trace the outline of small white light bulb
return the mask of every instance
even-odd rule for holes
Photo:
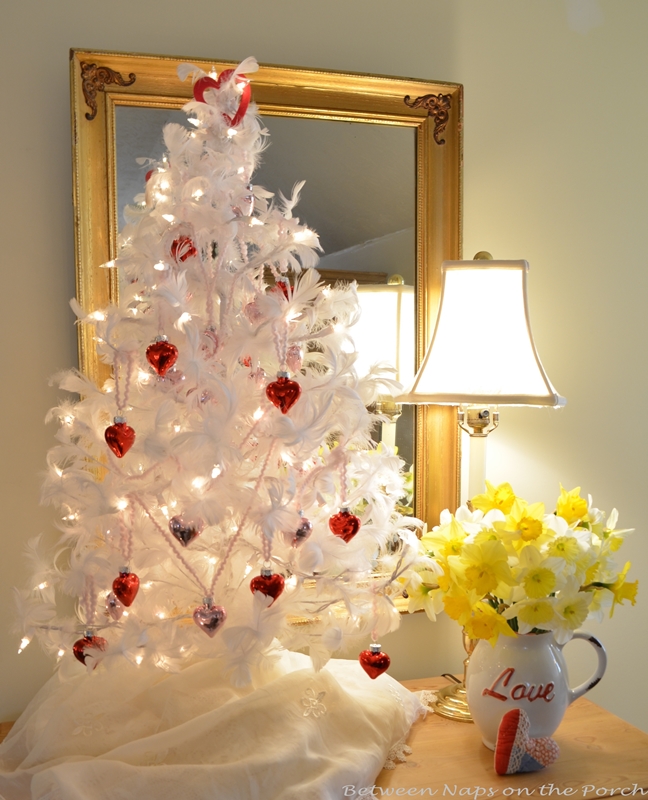
[[[22,653],[25,648],[29,645],[31,641],[31,637],[24,636],[21,640],[20,645],[18,650],[18,654]]]

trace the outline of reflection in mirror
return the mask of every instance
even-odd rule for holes
[[[326,281],[355,280],[362,284],[387,284],[389,276],[400,274],[406,286],[416,286],[416,170],[415,131],[412,127],[287,116],[263,115],[263,121],[270,134],[262,162],[253,177],[253,182],[275,193],[280,191],[289,196],[295,183],[306,180],[295,214],[317,233],[324,251],[318,269]],[[117,223],[120,231],[124,223],[123,208],[143,199],[146,172],[150,169],[141,159],[161,160],[164,154],[162,130],[167,121],[187,125],[186,115],[179,109],[137,107],[117,105],[115,110],[117,179]],[[405,406],[395,428],[395,443],[409,471],[414,463],[414,406]],[[413,306],[404,322],[408,348],[413,355],[416,348],[416,322]],[[386,440],[393,435],[393,425],[386,423],[381,434]],[[378,352],[375,361],[383,360],[385,356]]]

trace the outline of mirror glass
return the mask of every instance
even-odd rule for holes
[[[406,286],[414,287],[416,282],[416,143],[414,127],[263,114],[261,119],[269,133],[268,145],[252,181],[271,191],[289,196],[295,183],[306,180],[295,212],[301,221],[317,232],[323,250],[318,268],[325,281],[356,280],[362,284],[386,284],[391,275],[400,274]],[[133,203],[143,191],[147,167],[140,159],[161,160],[165,150],[162,133],[165,123],[173,122],[187,126],[187,116],[179,109],[138,107],[117,105],[115,110],[116,170],[116,215],[118,231],[124,226],[124,207]],[[415,420],[413,407],[405,405],[395,427],[395,444],[409,471],[414,463]],[[409,341],[404,344],[412,354],[416,348],[416,321],[412,308],[411,317],[405,321]],[[392,429],[391,425],[374,434],[378,439]]]
[[[273,192],[291,193],[295,182],[306,180],[296,212],[301,221],[317,231],[324,251],[318,270],[325,281],[357,280],[361,302],[380,309],[365,338],[379,354],[372,362],[383,360],[390,345],[403,342],[405,347],[393,360],[409,358],[409,373],[422,359],[434,329],[441,288],[441,262],[461,257],[461,187],[463,91],[461,85],[407,78],[263,65],[251,77],[253,96],[270,135],[255,182]],[[178,65],[189,60],[207,73],[236,67],[230,62],[140,54],[72,50],[71,64],[77,300],[90,316],[78,326],[80,367],[87,377],[101,385],[109,376],[108,368],[97,356],[91,313],[117,300],[119,288],[116,270],[108,268],[115,257],[124,206],[142,192],[147,169],[136,158],[159,158],[163,151],[162,129],[166,121],[186,122],[181,108],[192,95],[191,81],[178,81]],[[437,524],[441,510],[458,505],[458,445],[456,411],[449,406],[405,407],[395,426],[384,424],[376,436],[391,442],[395,432],[399,452],[413,472],[413,514],[430,525]],[[385,321],[395,319],[395,312],[383,310],[396,296],[402,310],[400,330],[388,333]],[[387,284],[391,275],[400,274],[405,285],[395,292]],[[358,347],[361,359],[368,348],[363,344]],[[380,413],[392,412],[384,402]]]

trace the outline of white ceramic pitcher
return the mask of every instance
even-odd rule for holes
[[[569,689],[566,665],[562,653],[563,646],[557,644],[550,633],[519,635],[515,637],[499,636],[494,648],[488,641],[480,640],[470,658],[466,675],[467,701],[474,721],[481,733],[484,744],[494,750],[500,720],[505,713],[514,708],[524,709],[530,718],[530,737],[551,736],[560,723],[568,705],[594,687],[603,676],[608,660],[600,640],[588,633],[576,632],[572,638],[586,640],[595,648],[598,658],[598,666],[590,679],[574,689]]]

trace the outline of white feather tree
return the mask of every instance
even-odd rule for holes
[[[384,634],[399,624],[391,598],[418,551],[410,520],[399,515],[398,504],[405,493],[400,459],[390,449],[376,446],[370,434],[378,419],[365,408],[391,381],[375,370],[361,381],[354,370],[355,353],[349,331],[359,314],[354,284],[324,288],[316,271],[318,237],[293,215],[302,183],[286,198],[250,184],[265,138],[245,75],[258,67],[251,58],[216,78],[184,64],[179,75],[193,78],[195,99],[185,105],[190,125],[167,124],[163,133],[168,153],[160,163],[150,163],[142,202],[128,207],[117,260],[121,290],[120,305],[79,317],[95,325],[98,354],[113,369],[113,378],[99,388],[74,371],[59,376],[60,388],[82,396],[78,403],[64,402],[51,415],[60,420],[57,445],[50,451],[42,498],[60,511],[60,541],[54,554],[42,555],[39,540],[29,543],[36,588],[18,594],[25,644],[34,633],[68,671],[124,657],[138,665],[147,660],[168,671],[199,658],[221,658],[239,686],[280,648],[309,648],[316,669],[349,637]],[[76,618],[62,614],[66,596],[77,599]]]

